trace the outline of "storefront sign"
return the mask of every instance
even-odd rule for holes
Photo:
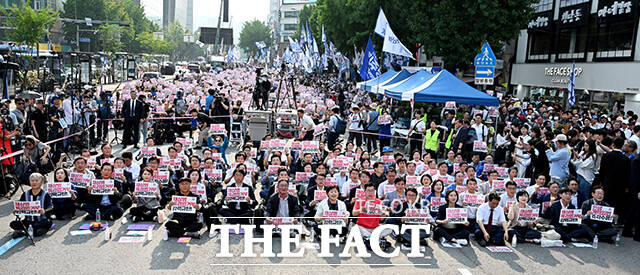
[[[571,72],[571,66],[566,66],[564,67],[545,67],[544,70],[544,74],[547,76],[560,76],[569,77]],[[582,75],[583,69],[582,67],[576,67],[575,70],[575,77],[579,77]]]
[[[611,5],[607,5],[604,3],[601,4],[605,4],[604,6],[598,9],[597,17],[606,17],[619,15],[628,14],[632,13],[632,9],[633,5],[632,1],[614,1]]]
[[[563,27],[572,26],[581,26],[587,24],[591,3],[586,4],[578,5],[566,8],[560,9],[560,15],[559,22]]]

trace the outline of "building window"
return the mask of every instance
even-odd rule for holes
[[[284,13],[284,17],[287,18],[297,18],[299,15],[299,11],[285,11]]]
[[[297,30],[298,26],[297,24],[284,24],[284,30],[287,31],[293,31]]]
[[[560,8],[570,6],[583,3],[589,2],[591,0],[560,0]]]
[[[599,30],[598,37],[596,58],[628,58],[632,57],[633,43],[635,39],[635,25],[637,24],[635,20],[626,20],[624,21],[611,22],[599,24],[598,28]]]
[[[588,29],[585,25],[584,27],[572,28],[560,29],[558,37],[557,56],[558,59],[581,59],[585,57],[585,52],[587,41],[587,29]]]
[[[534,13],[540,13],[538,12],[548,11],[553,9],[553,6],[554,0],[541,0],[537,3],[532,4],[532,6],[534,9]]]
[[[529,35],[527,55],[527,59],[531,61],[540,61],[549,60],[549,55],[551,51],[551,47],[552,35],[547,32],[533,31],[529,31]]]

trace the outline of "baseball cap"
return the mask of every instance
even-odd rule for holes
[[[563,134],[559,134],[559,136],[558,134],[554,140],[555,141],[561,141],[566,142],[568,141],[567,136]]]
[[[392,151],[391,147],[387,146],[385,146],[384,148],[383,146],[382,153],[388,152],[391,152]]]

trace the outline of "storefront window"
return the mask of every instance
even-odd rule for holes
[[[585,52],[587,41],[587,27],[585,27],[562,29],[559,31],[558,40],[557,54],[558,59],[580,59],[585,57]]]
[[[541,0],[536,3],[532,4],[535,13],[541,12],[548,11],[553,9],[553,6],[554,0]]]
[[[528,54],[527,56],[528,60],[548,60],[550,52],[552,35],[548,33],[533,31],[529,31],[529,37]]]
[[[560,0],[560,6],[561,8],[573,5],[589,2],[591,0]]]

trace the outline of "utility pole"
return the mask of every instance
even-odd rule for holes
[[[223,5],[225,0],[220,0],[220,8],[217,26],[215,42],[214,49],[216,50],[220,50],[216,47],[219,47],[220,35],[220,30],[222,17]]]

